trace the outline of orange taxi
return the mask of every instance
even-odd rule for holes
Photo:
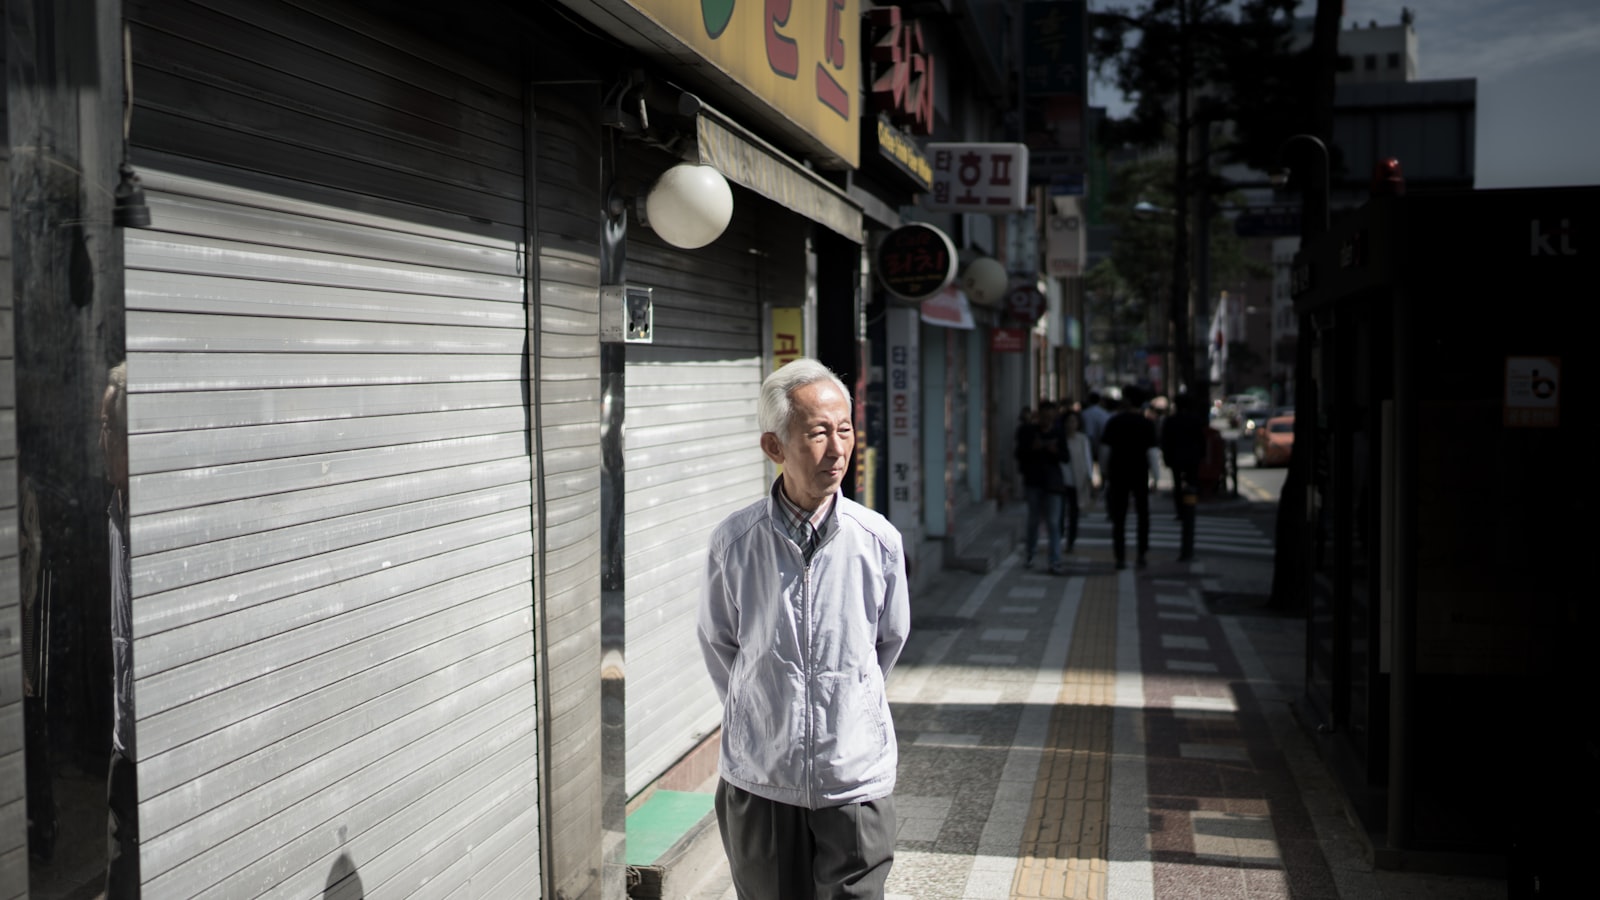
[[[1254,458],[1258,467],[1287,465],[1291,459],[1294,435],[1294,415],[1271,416],[1262,426],[1256,428],[1254,435]]]

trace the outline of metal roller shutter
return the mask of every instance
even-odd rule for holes
[[[762,496],[769,468],[759,447],[756,411],[759,386],[766,373],[763,352],[763,305],[801,306],[805,296],[805,221],[754,194],[735,188],[735,217],[724,235],[708,247],[690,252],[669,246],[644,227],[629,230],[626,271],[629,283],[654,288],[654,343],[627,347],[627,407],[625,525],[628,670],[627,721],[627,792],[631,796],[643,789],[720,724],[721,705],[705,672],[694,630],[710,533],[729,514]]]
[[[28,886],[27,812],[25,798],[23,679],[20,638],[13,639],[8,636],[22,634],[19,597],[16,410],[13,329],[13,295],[11,229],[10,153],[4,47],[0,47],[0,233],[8,236],[0,245],[0,632],[9,637],[0,646],[0,898],[26,897]]]
[[[519,85],[341,6],[217,0],[188,4],[129,2],[136,66],[135,161],[144,176],[155,226],[125,234],[136,696],[145,897],[313,896],[343,871],[371,892],[443,897],[466,883],[502,885],[507,896],[539,893],[533,626],[534,525],[525,293],[523,108]]]

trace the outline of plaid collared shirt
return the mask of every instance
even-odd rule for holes
[[[830,519],[829,514],[834,504],[833,497],[829,497],[816,511],[809,513],[791,501],[782,490],[781,479],[774,489],[788,534],[802,550],[805,562],[809,564],[816,549],[825,535]]]

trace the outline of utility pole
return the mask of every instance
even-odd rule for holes
[[[1194,123],[1198,128],[1198,163],[1201,174],[1198,181],[1198,196],[1196,206],[1196,230],[1195,251],[1196,288],[1193,300],[1193,308],[1189,321],[1194,323],[1194,332],[1190,344],[1190,352],[1194,355],[1196,347],[1210,344],[1209,334],[1201,341],[1199,333],[1203,324],[1209,321],[1208,314],[1211,301],[1211,228],[1212,210],[1209,160],[1210,156],[1210,119]],[[1199,384],[1190,382],[1189,390],[1206,399],[1209,395],[1209,367],[1206,376]],[[1199,353],[1198,359],[1202,365],[1207,357]],[[1195,369],[1191,365],[1191,376]]]
[[[1281,157],[1298,138],[1306,138],[1321,152],[1319,163],[1311,168],[1310,176],[1322,180],[1306,191],[1302,217],[1302,247],[1326,232],[1329,224],[1330,164],[1326,143],[1332,135],[1342,0],[1317,0],[1312,49],[1314,81],[1311,97],[1313,134],[1289,138],[1280,150]],[[1280,498],[1276,527],[1274,570],[1270,606],[1281,609],[1304,607],[1308,582],[1305,528],[1309,506],[1307,495],[1310,485],[1309,452],[1293,454]],[[1311,372],[1312,327],[1309,315],[1300,316],[1296,351],[1294,403],[1296,408],[1295,442],[1301,449],[1313,446],[1312,424],[1315,414]]]

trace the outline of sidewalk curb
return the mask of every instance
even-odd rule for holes
[[[720,868],[726,869],[725,855],[714,809],[699,820],[650,866],[629,866],[628,897],[638,900],[686,900]]]

